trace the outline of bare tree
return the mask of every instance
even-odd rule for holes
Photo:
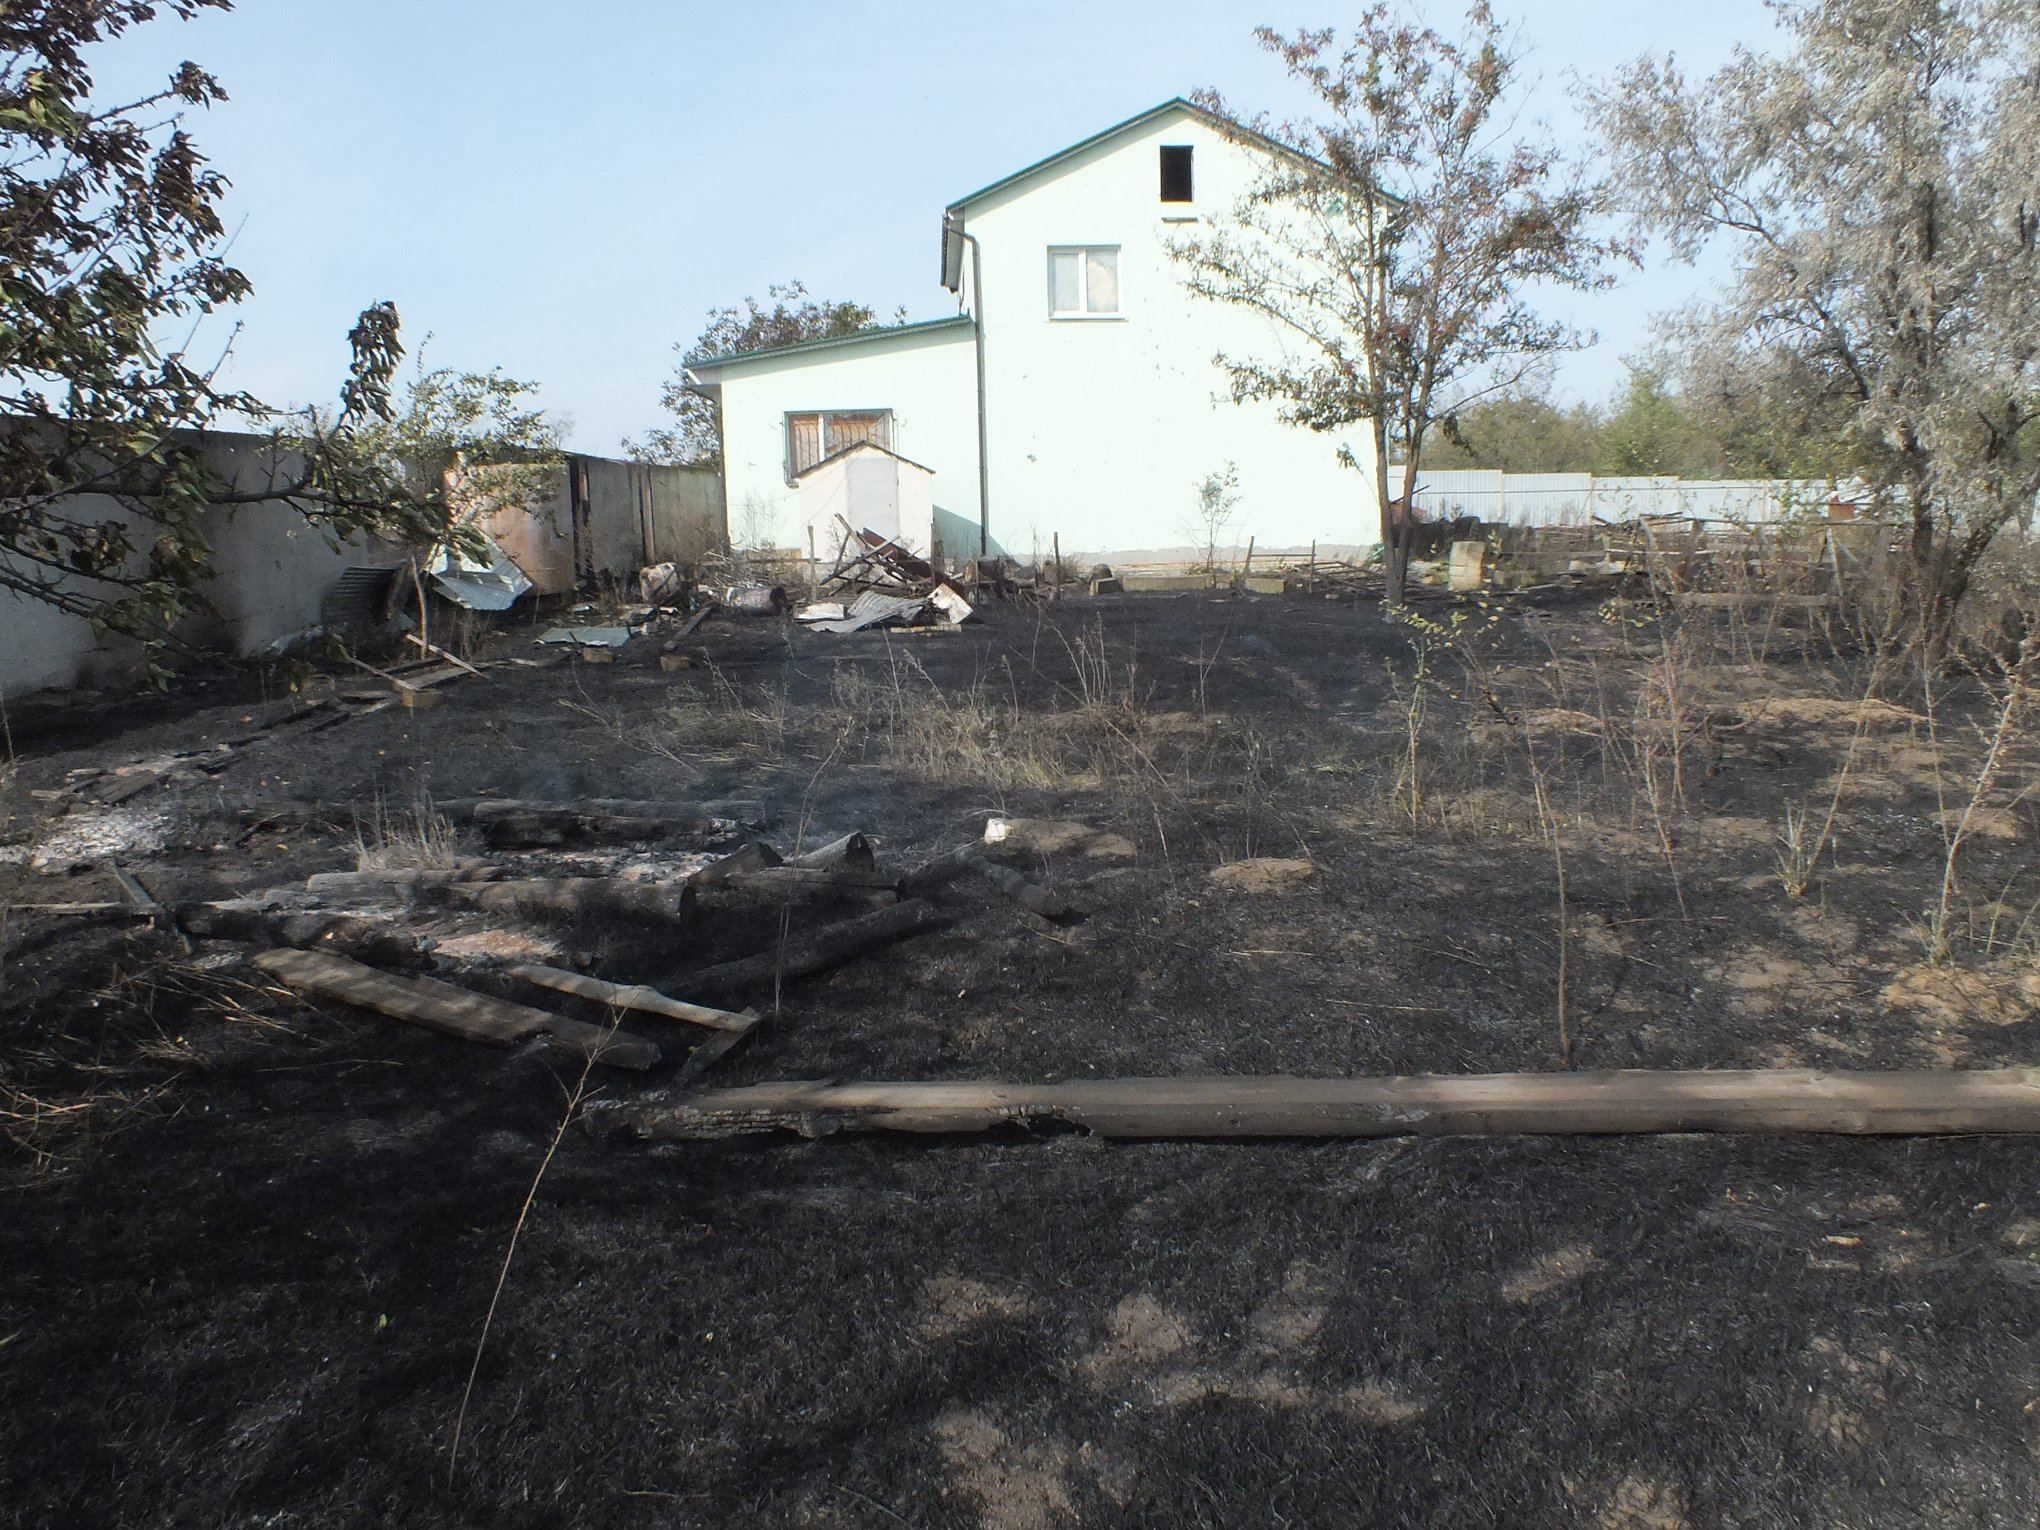
[[[1737,268],[1723,296],[1687,317],[1683,334],[1727,394],[1797,431],[1838,438],[1843,464],[1899,503],[1911,526],[1904,611],[1931,657],[1942,654],[1979,560],[2005,526],[2029,518],[2040,486],[2040,10],[2023,0],[1778,0],[1778,16],[1791,45],[1776,57],[1743,51],[1706,82],[1690,82],[1670,59],[1643,58],[1589,96],[1637,217],[1688,260],[1718,238],[1734,242]]]
[[[1320,432],[1364,424],[1373,437],[1375,499],[1385,542],[1386,603],[1400,606],[1415,521],[1410,509],[1421,450],[1436,427],[1449,434],[1459,409],[1514,388],[1545,358],[1583,342],[1580,332],[1537,311],[1530,288],[1597,288],[1620,246],[1591,232],[1595,190],[1572,174],[1542,130],[1514,126],[1519,55],[1484,0],[1474,0],[1458,36],[1445,36],[1386,3],[1369,6],[1345,39],[1328,29],[1284,34],[1262,27],[1255,35],[1314,96],[1320,115],[1287,124],[1255,118],[1250,129],[1303,151],[1269,158],[1266,172],[1225,221],[1174,246],[1192,292],[1266,315],[1289,342],[1283,359],[1221,355],[1236,400],[1275,400],[1286,420]],[[1389,482],[1392,453],[1405,467],[1399,486]],[[1204,103],[1230,118],[1223,100],[1207,94]]]

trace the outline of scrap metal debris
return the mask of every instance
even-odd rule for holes
[[[468,559],[450,550],[443,553],[429,574],[433,586],[441,595],[466,609],[493,612],[507,610],[534,585],[521,567],[492,541],[489,545],[490,559],[485,563]]]

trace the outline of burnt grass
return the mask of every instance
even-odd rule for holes
[[[249,982],[227,941],[184,954],[145,928],[15,915],[0,978],[0,1522],[28,1525],[1953,1525],[2031,1525],[2040,1484],[2040,1146],[2029,1139],[1405,1139],[1353,1143],[1109,1144],[1074,1135],[642,1143],[559,1129],[580,1067],[544,1049],[494,1053]],[[682,800],[765,822],[782,850],[863,828],[894,868],[979,836],[988,813],[1076,821],[1123,838],[1123,855],[1031,855],[1017,862],[1083,912],[1061,927],[1033,921],[976,878],[936,895],[955,924],[792,986],[715,1081],[1552,1069],[1559,1066],[1555,824],[1566,877],[1566,1020],[1581,1067],[2033,1066],[2040,1041],[2032,751],[2015,745],[1972,818],[1940,962],[1925,959],[1945,861],[1944,815],[1968,803],[1992,712],[1975,682],[1859,707],[1869,662],[1830,634],[1739,621],[1671,633],[1633,609],[1442,613],[1430,640],[1351,606],[1187,594],[1006,609],[951,637],[824,636],[717,619],[688,640],[697,667],[666,674],[642,640],[613,665],[497,666],[424,712],[391,711],[273,744],[138,798],[160,843],[129,860],[165,900],[245,894],[354,864],[355,832],[329,809],[489,794]],[[143,710],[13,716],[8,834],[24,847],[57,831],[40,796],[74,770],[199,746],[242,727],[250,695],[218,687]],[[685,932],[592,924],[547,932],[566,959],[618,980],[664,981],[770,944],[778,921],[722,913]],[[1803,897],[1787,896],[1776,863],[1787,804],[1822,820],[1847,769],[1832,842]],[[557,1136],[507,1274],[451,1464],[453,1429],[512,1227]],[[110,882],[0,866],[21,902],[102,898]],[[596,1071],[604,1098],[660,1096],[685,1041],[637,1020],[671,1055],[651,1076]],[[1416,810],[1404,770],[1423,650]],[[509,995],[508,981],[455,957],[446,975]],[[441,937],[474,929],[430,907],[407,917]]]

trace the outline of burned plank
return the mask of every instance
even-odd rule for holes
[[[190,940],[180,927],[174,914],[157,899],[135,875],[116,864],[109,863],[108,869],[124,898],[137,915],[146,917],[156,929],[175,938],[187,956],[193,952]]]
[[[784,1130],[811,1136],[851,1130],[946,1134],[979,1132],[1012,1125],[1062,1124],[1109,1138],[1158,1139],[1353,1138],[1413,1135],[1549,1135],[1696,1132],[1906,1135],[2040,1132],[2040,1068],[1964,1071],[1825,1072],[1806,1070],[1623,1071],[1351,1078],[1245,1077],[1136,1078],[1033,1085],[997,1082],[901,1083],[774,1083],[699,1093],[677,1102],[609,1108],[602,1124],[648,1138],[707,1137]]]
[[[665,985],[700,995],[753,991],[825,970],[875,947],[949,924],[948,918],[924,900],[911,900],[865,915],[795,935],[780,946],[751,957],[720,964],[674,980]]]
[[[685,1088],[716,1064],[730,1051],[743,1042],[761,1022],[762,1018],[746,1010],[746,1022],[741,1028],[724,1031],[695,1047],[672,1081],[675,1087]]]
[[[875,872],[875,856],[868,838],[860,832],[853,832],[807,852],[786,858],[784,864],[789,867],[816,870],[845,870],[870,873]]]
[[[772,847],[760,841],[751,841],[725,857],[698,870],[688,880],[697,887],[711,886],[739,875],[782,865],[784,861]]]
[[[542,1034],[595,1062],[640,1070],[656,1065],[661,1053],[654,1042],[482,994],[431,978],[395,976],[334,953],[279,948],[254,957],[253,966],[295,991],[363,1008],[484,1045],[509,1046]]]
[[[507,968],[509,974],[529,983],[629,1010],[706,1027],[722,1032],[745,1032],[757,1017],[676,1000],[645,985],[624,985],[541,964],[526,963]]]

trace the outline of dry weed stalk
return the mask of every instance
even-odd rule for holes
[[[1775,859],[1782,886],[1789,898],[1797,900],[1812,888],[1821,858],[1830,850],[1845,798],[1871,721],[1872,705],[1881,686],[1883,667],[1881,659],[1873,664],[1855,708],[1855,723],[1818,831],[1809,839],[1806,832],[1810,817],[1807,811],[1789,803],[1783,810],[1784,823]]]
[[[1958,860],[1963,846],[2000,773],[2007,751],[2017,737],[2028,692],[2029,668],[2034,653],[2031,638],[2020,642],[2017,661],[2008,668],[2007,681],[1988,734],[1985,754],[1956,825],[1949,829],[1945,805],[1940,813],[1945,850],[1937,905],[1922,918],[1922,933],[1930,962],[1945,962],[1952,949],[1949,932],[1953,903],[1958,887]],[[1940,785],[1939,745],[1935,734],[1937,793]],[[1931,730],[1934,705],[1929,691],[1929,724]]]
[[[1657,843],[1667,869],[1682,922],[1691,922],[1677,860],[1679,802],[1674,800],[1672,782],[1665,779],[1665,731],[1652,726],[1648,715],[1650,698],[1648,690],[1638,692],[1624,745],[1612,718],[1597,663],[1596,670],[1604,764],[1611,751],[1631,779],[1632,800],[1639,795],[1648,805]]]
[[[1403,744],[1402,757],[1392,794],[1413,827],[1421,827],[1425,807],[1422,753],[1423,733],[1428,710],[1428,643],[1419,642],[1415,667],[1407,682],[1392,664],[1387,667],[1388,678],[1402,726]]]
[[[536,1170],[515,1218],[484,1318],[453,1425],[450,1444],[447,1481],[450,1488],[455,1477],[466,1416],[493,1323],[522,1233],[528,1222],[542,1182],[559,1147],[586,1098],[590,1077],[598,1048],[589,1049],[561,1117]],[[612,1008],[607,1029],[613,1033],[621,1020],[622,1010]]]
[[[1575,1064],[1569,1025],[1568,1000],[1569,915],[1566,871],[1560,823],[1551,803],[1543,768],[1537,754],[1534,735],[1526,719],[1523,734],[1525,753],[1531,774],[1534,799],[1540,823],[1550,843],[1555,867],[1558,947],[1556,1007],[1557,1038],[1561,1066],[1569,1071]]]

